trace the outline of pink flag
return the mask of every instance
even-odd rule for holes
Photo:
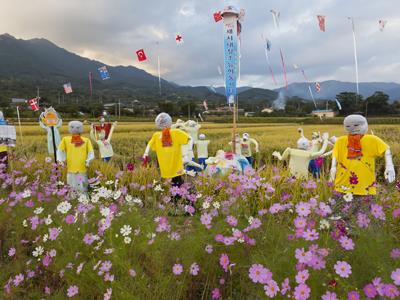
[[[319,93],[321,90],[321,86],[319,82],[316,82],[315,87],[317,92]]]
[[[318,17],[319,27],[322,32],[325,32],[325,16],[319,15],[318,14],[317,19]]]
[[[68,94],[73,92],[71,83],[67,83],[63,85],[64,90],[66,94]]]

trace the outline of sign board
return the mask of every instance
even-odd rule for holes
[[[0,145],[12,147],[15,147],[16,141],[16,131],[14,126],[8,125],[0,125]]]
[[[49,109],[45,109],[47,110],[41,114],[41,118],[43,123],[47,126],[55,126],[57,125],[59,121],[59,117],[57,113],[54,108],[50,107]]]

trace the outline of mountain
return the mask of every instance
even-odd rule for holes
[[[356,92],[356,84],[351,82],[344,82],[332,80],[328,81],[320,82],[321,90],[318,94],[315,89],[315,85],[311,83],[311,88],[315,99],[334,99],[336,95],[342,92]],[[400,84],[395,83],[375,82],[363,82],[359,84],[360,94],[365,98],[370,96],[376,91],[381,91],[389,95],[391,101],[395,101],[400,99]],[[302,98],[311,100],[309,89],[309,83],[302,82],[289,84],[287,91],[284,87],[274,90],[277,92],[281,92],[290,97],[297,96]]]

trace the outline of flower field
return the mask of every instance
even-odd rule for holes
[[[272,160],[272,151],[296,146],[298,124],[241,124],[239,132],[246,132],[259,141],[261,152],[256,157],[257,170],[247,170],[244,175],[231,174],[226,177],[186,177],[182,188],[171,187],[169,183],[160,181],[154,155],[149,168],[141,168],[139,159],[154,129],[154,124],[123,124],[118,125],[112,141],[116,155],[110,165],[95,159],[89,170],[90,192],[86,195],[74,195],[65,184],[65,170],[54,165],[46,153],[45,135],[37,125],[25,125],[11,164],[13,171],[0,176],[0,269],[1,299],[292,299],[400,299],[400,197],[395,185],[388,185],[382,181],[383,161],[378,160],[379,195],[359,201],[356,197],[341,198],[332,193],[331,184],[324,179],[301,181],[290,178],[284,165]],[[228,124],[205,124],[201,130],[211,140],[210,153],[227,148],[231,130]],[[397,171],[400,164],[399,128],[395,125],[374,125],[371,129],[391,146]],[[307,137],[316,130],[338,136],[344,133],[341,125],[315,126],[303,126]],[[356,214],[350,213],[355,205],[363,209]],[[126,170],[127,163],[134,163],[134,170]]]

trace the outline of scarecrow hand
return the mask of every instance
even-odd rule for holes
[[[329,133],[325,132],[324,134],[323,132],[322,139],[324,140],[328,140],[329,138]]]
[[[279,152],[278,151],[274,151],[272,154],[272,156],[277,157],[275,158],[279,158],[281,156]]]
[[[386,180],[390,183],[393,183],[395,180],[395,170],[393,165],[387,165],[385,169],[384,175]]]
[[[336,167],[332,167],[330,170],[330,176],[329,180],[330,182],[334,182],[336,177]]]

